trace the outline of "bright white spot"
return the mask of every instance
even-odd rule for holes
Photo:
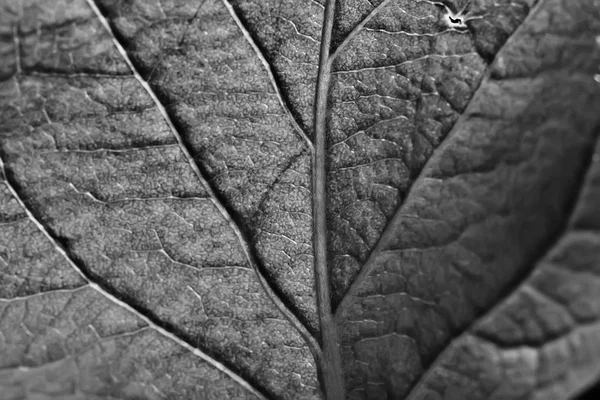
[[[599,35],[597,37],[596,35],[595,41],[596,39],[596,43],[600,48],[600,35]]]
[[[448,11],[448,13],[444,15],[444,21],[449,27],[454,28],[467,28],[467,26],[465,22],[464,16],[459,13],[457,14],[453,14],[450,10],[446,10]]]

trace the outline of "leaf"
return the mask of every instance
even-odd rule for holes
[[[559,1],[547,1],[539,4],[498,55],[469,105],[442,146],[438,149],[412,187],[407,199],[393,218],[350,291],[354,294],[339,310],[348,375],[356,397],[363,392],[374,398],[406,395],[417,377],[424,373],[447,343],[515,286],[522,291],[522,279],[546,255],[559,238],[569,234],[567,220],[582,201],[593,205],[593,198],[576,201],[587,171],[598,156],[594,149],[600,129],[594,110],[598,107],[598,86],[592,84],[591,76],[598,67],[597,59],[590,61],[588,54],[599,55],[594,36],[587,37],[580,24],[598,27],[598,11],[589,4],[567,5]],[[519,385],[523,371],[502,371],[500,355],[486,354],[498,370],[493,374],[479,374],[481,353],[464,349],[472,358],[465,360],[457,356],[428,371],[435,396],[429,390],[413,392],[414,399],[535,398],[535,386],[511,393],[492,390],[499,385],[509,391]],[[487,331],[498,331],[497,341],[512,330],[515,336],[532,324],[538,328],[541,343],[552,338],[551,322],[536,322],[537,318],[555,319],[554,311],[537,309],[531,312],[531,318],[511,315],[505,322],[510,329],[491,322]],[[590,376],[572,387],[562,381],[564,393],[545,393],[538,398],[566,398],[595,378],[592,367],[599,360],[596,345],[582,346],[578,351],[591,351],[589,362],[580,368],[589,370]],[[454,374],[460,374],[463,365],[472,382],[470,387],[454,386]],[[597,295],[591,290],[581,294],[586,302],[597,303]],[[594,245],[588,245],[586,257],[594,260]],[[446,378],[439,375],[449,369],[453,372]],[[548,15],[553,15],[554,25],[548,26]],[[528,340],[510,345],[530,345]],[[567,112],[563,99],[570,99]]]
[[[600,9],[594,0],[449,1],[273,0],[122,1],[106,0],[31,0],[0,3],[0,146],[0,292],[0,386],[9,398],[154,399],[171,398],[562,399],[575,395],[600,377],[598,282],[599,115]]]
[[[448,347],[424,376],[408,399],[441,398],[540,398],[568,398],[596,379],[600,373],[596,350],[600,334],[600,307],[597,296],[599,290],[600,252],[599,221],[596,203],[600,190],[600,142],[596,143],[595,153],[572,215],[565,229],[535,266],[531,275],[508,297],[482,317]]]

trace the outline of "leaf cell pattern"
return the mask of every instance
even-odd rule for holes
[[[600,155],[600,8],[596,0],[416,0],[192,0],[21,0],[0,0],[0,384],[8,399],[61,397],[73,399],[266,398],[299,399],[564,399],[575,395],[600,378],[598,282]]]

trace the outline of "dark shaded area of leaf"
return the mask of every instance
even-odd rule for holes
[[[521,23],[525,17],[529,14],[530,10],[539,0],[532,0],[504,1],[486,2],[472,2],[465,17],[467,26],[469,30],[473,35],[476,47],[478,52],[488,63],[492,62],[497,52],[508,38]],[[481,8],[481,4],[486,4],[482,7]]]
[[[383,1],[368,3],[358,0],[344,0],[339,3],[338,25],[357,23],[365,25],[355,27],[337,50],[333,67],[328,146],[329,168],[328,191],[330,223],[331,275],[334,304],[338,303],[377,244],[393,216],[406,200],[409,191],[425,165],[464,111],[478,86],[491,59],[528,14],[529,7],[522,2],[477,2],[465,14],[465,20],[480,23],[469,31],[451,26],[446,20],[448,13],[463,10],[467,2],[434,2],[427,1],[407,2]],[[498,26],[493,32],[482,36],[482,28]],[[482,42],[491,46],[485,55],[480,50]]]
[[[598,116],[594,114],[600,100],[594,77],[599,55],[595,39],[598,18],[591,1],[577,4],[547,0],[540,4],[500,52],[486,77],[447,139],[430,160],[390,228],[380,249],[366,264],[373,267],[342,312],[348,313],[340,318],[349,389],[355,398],[402,398],[443,349],[478,316],[485,312],[518,283],[564,232],[585,178],[597,159]],[[546,15],[552,11],[555,24],[547,24]],[[474,393],[471,398],[486,398],[486,394]],[[570,107],[566,110],[562,99],[570,99]],[[572,45],[573,37],[580,47]]]
[[[595,400],[600,399],[600,382],[599,382],[587,390],[575,399],[576,400]]]

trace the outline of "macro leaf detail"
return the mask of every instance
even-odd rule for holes
[[[215,398],[474,400],[493,399],[563,399],[573,397],[600,378],[599,296],[600,246],[600,6],[596,0],[442,0],[192,0],[0,0],[0,389],[10,398],[128,399]]]

